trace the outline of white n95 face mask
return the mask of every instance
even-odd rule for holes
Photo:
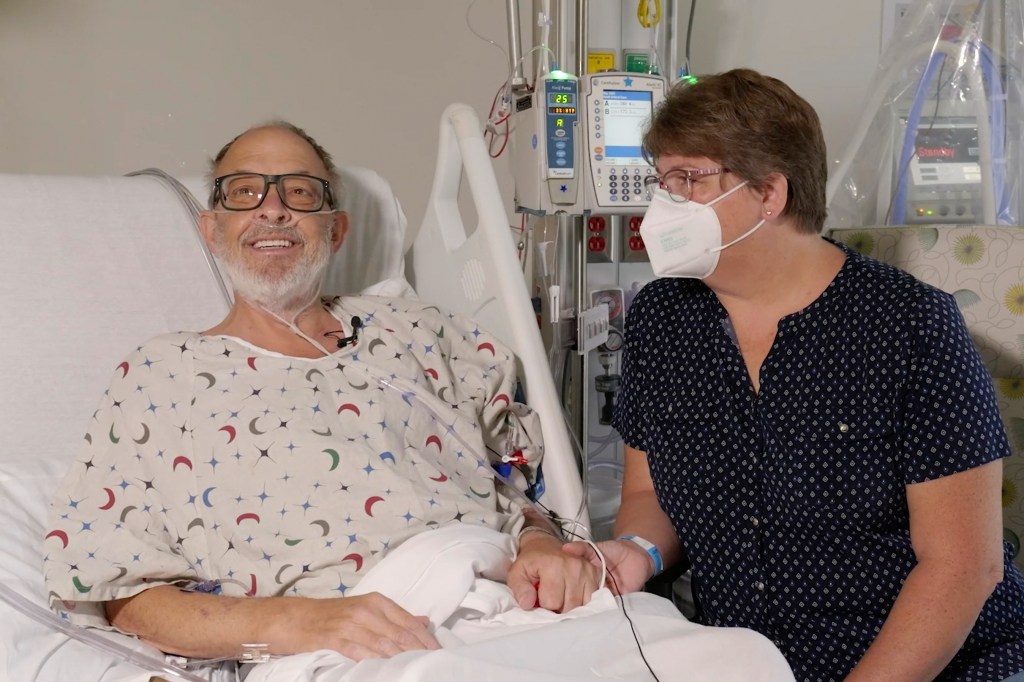
[[[720,252],[747,237],[764,224],[764,218],[747,232],[728,244],[722,245],[722,228],[717,215],[712,206],[746,185],[745,181],[705,205],[691,200],[682,202],[672,199],[666,191],[659,188],[654,190],[651,202],[640,227],[640,232],[656,276],[704,279],[713,273],[719,261]]]

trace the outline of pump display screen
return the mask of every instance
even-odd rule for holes
[[[653,93],[649,91],[625,90],[605,90],[603,103],[605,148],[604,155],[607,162],[616,165],[637,165],[646,163],[643,157],[641,143],[643,127],[653,114]]]
[[[572,115],[576,114],[576,108],[575,103],[576,95],[572,93],[560,92],[550,92],[547,97],[548,101],[548,113],[560,115]]]

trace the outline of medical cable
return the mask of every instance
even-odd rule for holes
[[[511,493],[536,511],[550,524],[552,531],[565,534],[567,526],[585,529],[589,535],[589,530],[581,520],[585,504],[585,496],[574,518],[568,519],[560,516],[537,500],[532,500],[509,479],[493,468],[485,457],[474,447],[465,441],[457,430],[449,428],[445,430],[492,476],[503,484]],[[380,385],[399,393],[407,403],[411,399],[416,401],[432,418],[436,423],[445,424],[444,420],[431,405],[426,402],[420,394],[422,387],[412,384],[401,385],[406,381],[380,375],[372,368],[363,364],[362,370]],[[444,472],[444,468],[429,449],[420,451],[420,455],[424,453],[439,472]]]
[[[505,49],[495,41],[488,38],[474,29],[470,21],[470,15],[473,8],[480,0],[473,0],[466,9],[465,16],[465,22],[467,27],[473,35],[498,49],[507,59],[507,53]]]
[[[580,506],[576,513],[575,520],[577,524],[582,518],[586,507],[589,491],[589,477],[587,473],[589,465],[589,460],[587,453],[571,425],[567,410],[563,409],[562,416],[576,452],[580,459],[582,472],[581,479],[582,492]],[[588,528],[588,535],[591,533]]]
[[[601,585],[610,582],[615,600],[628,623],[639,653],[644,664],[656,682],[661,682],[645,655],[635,625],[627,610],[625,600],[619,589],[613,573],[608,567],[606,558],[595,542],[587,538],[582,537],[570,532],[569,535],[575,535],[578,540],[586,543],[593,549],[601,564]]]
[[[537,25],[541,30],[540,34],[539,45],[534,48],[541,47],[545,50],[542,54],[542,58],[538,61],[537,68],[533,82],[535,84],[552,70],[552,65],[550,59],[554,55],[553,51],[549,48],[550,32],[552,23],[551,16],[551,7],[550,0],[542,0],[541,4],[541,8],[537,15]],[[532,48],[524,58],[532,52]]]
[[[526,213],[520,215],[520,224],[518,228],[510,224],[510,228],[518,232],[517,252],[517,259],[519,262],[520,268],[525,276],[527,265],[527,261],[531,236],[526,227]]]
[[[938,84],[935,99],[935,107],[930,118],[929,126],[925,132],[931,132],[938,117],[941,102],[940,98],[944,85],[942,82],[942,74],[945,67],[945,59],[940,64],[939,72],[936,78]],[[909,169],[910,164],[919,155],[915,144],[913,152],[898,169],[896,177],[902,180]],[[890,199],[882,224],[891,224],[892,215],[897,196],[895,193]],[[955,73],[948,79],[946,84],[951,84]]]
[[[491,466],[490,462],[473,446],[466,442],[458,431],[452,428],[446,428],[446,432],[452,436],[465,450],[474,459],[492,476],[499,481],[515,496],[539,513],[556,533],[563,534],[565,530],[558,524],[566,520],[560,519],[549,510],[527,496],[509,479]],[[379,375],[374,369],[363,363],[358,363],[365,374],[382,386],[398,393],[408,405],[413,399],[430,415],[434,422],[441,424],[446,423],[433,407],[426,402],[420,394],[422,387],[408,383],[404,380]],[[445,473],[445,468],[429,449],[419,450],[440,473]],[[449,477],[450,481],[463,488],[457,477]],[[463,490],[467,495],[471,492],[467,489]],[[467,419],[462,415],[457,413],[460,418]]]
[[[685,40],[684,55],[684,62],[677,77],[682,78],[691,74],[691,70],[690,56],[691,52],[692,33],[694,24],[695,9],[697,0],[691,0]]]
[[[320,296],[319,290],[314,293],[313,299],[296,314],[290,322],[263,305],[258,305],[262,310],[286,326],[295,334],[309,343],[326,357],[330,357],[333,353],[327,349],[315,339],[306,334],[294,323],[300,313],[309,309]],[[325,332],[324,336],[334,339],[337,344],[337,349],[340,350],[358,341],[358,334],[363,325],[362,320],[357,316],[353,316],[350,321],[352,329],[352,334],[347,336],[337,336],[344,333],[344,329],[335,331]],[[323,301],[319,304],[323,307]]]
[[[581,504],[576,519],[560,519],[550,510],[528,497],[508,478],[493,468],[486,458],[474,447],[467,443],[455,429],[447,428],[446,431],[451,434],[462,447],[496,479],[500,481],[512,494],[533,508],[550,524],[553,531],[563,533],[560,523],[568,523],[577,526],[581,525],[580,518],[585,507]],[[413,400],[428,413],[435,423],[444,424],[445,422],[441,415],[419,395],[421,387],[398,379],[379,375],[374,369],[364,363],[355,363],[367,376],[383,387],[397,392],[408,405]],[[305,340],[323,353],[326,358],[333,354],[297,327],[267,308],[260,306],[263,310],[288,327],[291,331]],[[445,468],[427,448],[420,451],[440,473],[445,473]],[[464,488],[456,476],[448,478],[470,495],[470,491]],[[458,417],[466,418],[457,412]]]
[[[618,590],[614,576],[608,569],[607,560],[592,539],[579,534],[570,528],[581,528],[590,535],[589,530],[580,520],[584,506],[582,505],[575,519],[560,518],[545,506],[538,502],[530,499],[506,477],[488,465],[487,461],[474,447],[467,443],[455,429],[447,429],[449,433],[496,479],[502,482],[507,489],[537,511],[560,537],[571,536],[587,543],[595,552],[601,563],[601,584],[610,579],[617,594]],[[372,379],[385,388],[398,392],[407,403],[411,404],[408,399],[414,400],[431,415],[434,421],[441,424],[445,423],[433,407],[426,402],[420,394],[421,387],[417,385],[404,385],[405,381],[379,375],[375,370],[367,365],[360,363],[362,370]],[[629,625],[642,660],[655,680],[659,680],[646,658],[634,624],[627,611],[622,595],[617,595],[616,599]],[[421,455],[425,455],[433,466],[443,473],[445,469],[429,449],[419,451]],[[574,443],[579,447],[579,442],[573,434]]]
[[[16,610],[48,628],[58,630],[72,639],[82,642],[105,653],[113,655],[148,672],[159,672],[187,682],[209,682],[209,678],[200,676],[177,667],[157,657],[121,644],[94,631],[73,624],[60,618],[54,613],[32,603],[6,585],[0,583],[0,597]]]
[[[554,53],[545,45],[539,45],[532,48],[517,61],[515,65],[510,66],[508,78],[502,83],[493,99],[484,128],[484,132],[491,135],[492,139],[488,141],[488,150],[491,158],[496,158],[502,154],[507,146],[509,134],[509,124],[508,120],[511,115],[511,108],[514,73],[531,54],[541,49],[547,53]],[[504,124],[505,131],[503,135],[506,139],[497,153],[492,153],[493,138],[498,136],[498,126]],[[532,82],[528,87],[529,92],[533,90]],[[500,97],[501,106],[497,106]]]
[[[503,153],[507,146],[509,138],[509,114],[507,105],[505,101],[508,97],[508,81],[499,87],[492,101],[484,131],[485,136],[489,135],[488,144],[488,153],[491,158],[498,158]],[[497,126],[504,124],[504,132],[500,135],[503,139],[501,146],[496,153],[493,149],[494,141],[499,135]],[[496,107],[500,96],[503,100],[501,108]]]

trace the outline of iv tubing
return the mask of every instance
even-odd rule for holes
[[[365,372],[367,376],[383,387],[399,393],[403,398],[411,398],[439,424],[445,424],[444,420],[431,405],[426,402],[421,395],[422,387],[407,380],[381,376],[372,368],[360,362],[357,366]],[[492,468],[486,458],[476,449],[465,441],[456,430],[448,428],[447,432],[479,463],[496,479],[502,482],[507,489],[536,510],[538,514],[544,518],[555,532],[561,534],[563,529],[556,527],[550,519],[547,511],[531,500],[507,478]],[[445,469],[429,449],[425,448],[420,451],[440,473],[446,473]],[[455,476],[448,479],[462,487],[461,483]],[[465,494],[469,495],[469,489],[464,489]],[[573,523],[579,524],[578,519],[573,519]]]

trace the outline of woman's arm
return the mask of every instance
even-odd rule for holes
[[[681,557],[681,544],[671,522],[658,503],[648,463],[646,453],[625,445],[624,466],[624,475],[620,507],[614,526],[615,537],[627,534],[640,536],[656,545],[661,552],[666,567],[673,565]]]
[[[682,556],[681,544],[671,522],[658,503],[647,459],[646,453],[625,445],[624,464],[624,474],[620,506],[614,526],[615,536],[632,535],[642,538],[654,544],[661,554],[665,567],[673,566]],[[615,555],[615,548],[606,548],[607,559],[616,566],[613,572],[617,585],[613,586],[616,591],[625,592],[639,590],[654,573],[654,568],[648,555],[639,545],[629,541],[616,542],[628,552],[620,557]]]
[[[860,662],[847,678],[847,682],[873,681],[926,682],[935,678],[956,654],[968,636],[986,600],[1002,578],[1003,565],[1001,500],[1002,461],[997,460],[972,469],[937,479],[907,486],[911,540],[918,562],[911,571],[881,631]]]
[[[664,567],[669,567],[679,560],[682,554],[681,544],[670,521],[658,504],[645,453],[626,445],[625,450],[625,464],[621,503],[614,527],[616,536],[633,535],[653,543],[662,555]],[[615,593],[622,594],[641,590],[654,573],[654,566],[647,552],[637,544],[628,540],[617,540],[597,544],[604,557],[609,575],[606,585]],[[562,551],[573,556],[585,558],[596,566],[601,566],[601,560],[587,543],[575,542],[564,546]]]

